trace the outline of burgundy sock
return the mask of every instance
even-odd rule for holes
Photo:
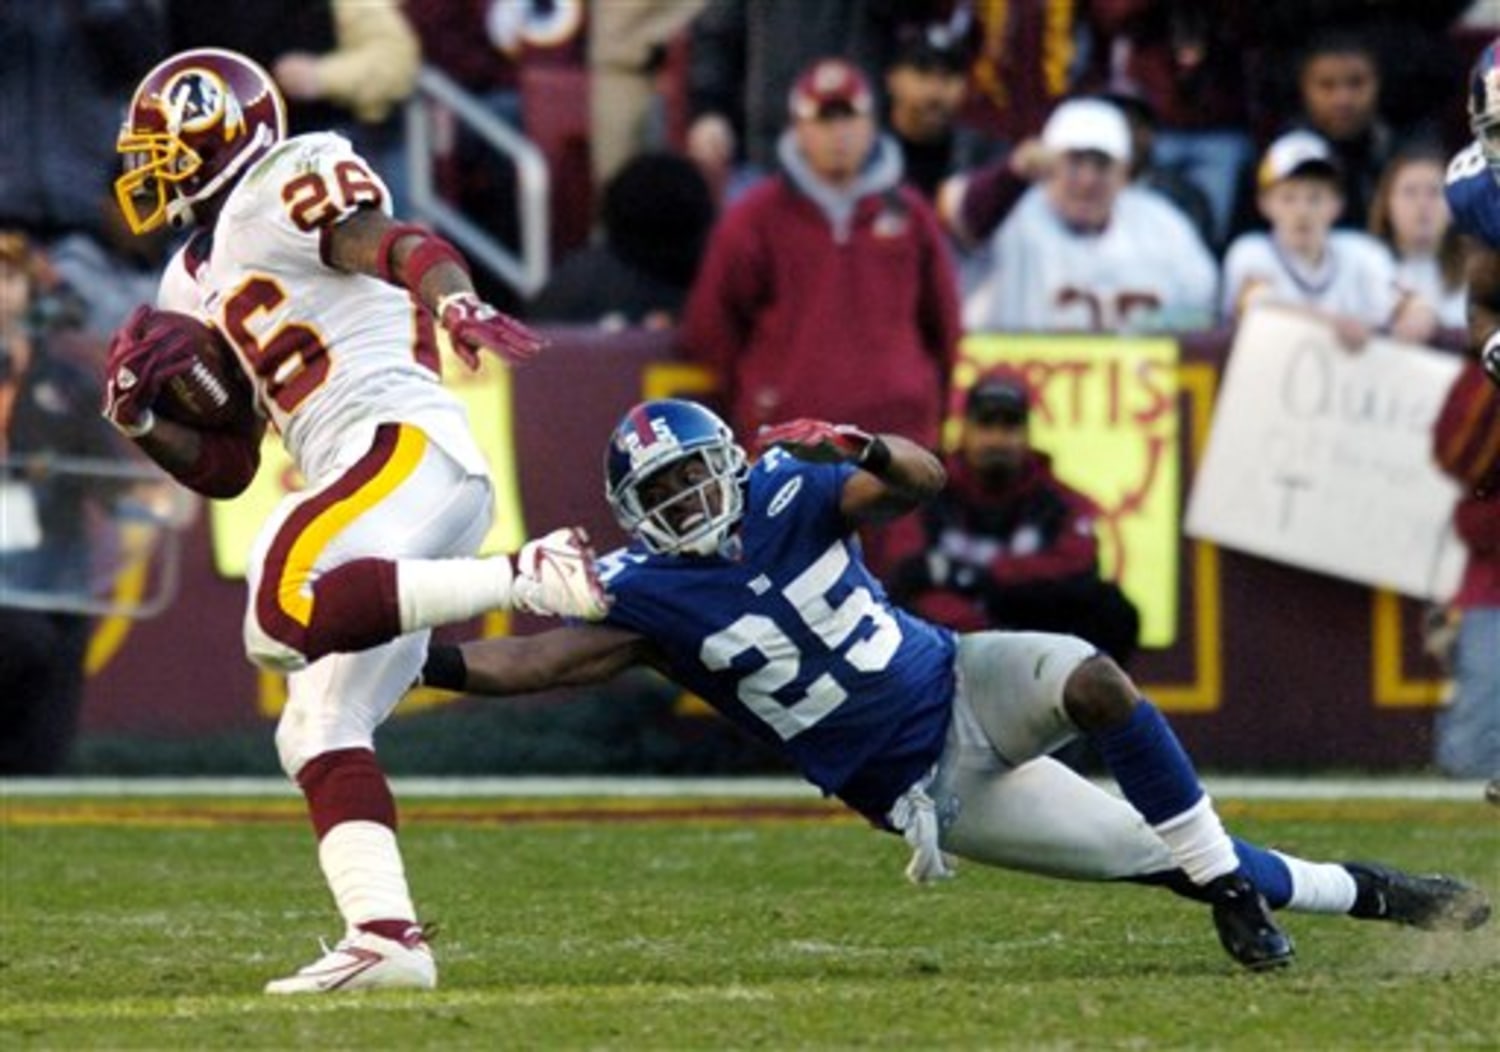
[[[399,943],[408,948],[415,947],[425,941],[425,933],[421,925],[409,920],[395,919],[382,919],[364,922],[357,925],[358,929]]]
[[[369,749],[351,748],[323,753],[305,764],[296,776],[306,799],[313,827],[320,841],[336,824],[352,821],[368,821],[387,826],[394,832],[397,828],[396,806],[386,778],[373,752]]]

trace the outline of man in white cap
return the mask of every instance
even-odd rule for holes
[[[1073,99],[1060,104],[1048,120],[1026,167],[1037,179],[983,249],[982,260],[969,270],[963,313],[966,330],[1090,331],[1173,331],[1205,327],[1213,323],[1218,268],[1190,221],[1175,206],[1154,192],[1129,185],[1131,138],[1126,118],[1115,105],[1100,99]]]

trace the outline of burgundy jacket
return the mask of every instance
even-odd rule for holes
[[[761,425],[805,416],[850,423],[874,432],[894,432],[935,448],[949,381],[962,331],[955,274],[934,212],[915,190],[902,185],[859,198],[846,231],[836,231],[827,214],[783,173],[755,185],[720,218],[687,304],[679,334],[684,354],[717,370],[731,423],[744,441]]]
[[[919,511],[892,524],[890,543],[894,593],[920,614],[963,631],[986,627],[985,594],[1038,582],[1055,581],[1098,572],[1098,544],[1094,524],[1101,511],[1092,499],[1055,478],[1048,455],[1035,451],[1014,483],[998,490],[987,488],[957,453],[947,457],[948,487]],[[951,567],[946,581],[926,578],[922,569],[930,552],[939,553]]]

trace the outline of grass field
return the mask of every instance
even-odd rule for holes
[[[408,870],[425,916],[438,921],[442,987],[433,993],[274,1000],[257,993],[264,981],[307,962],[338,925],[313,861],[313,844],[296,801],[171,798],[90,800],[0,797],[0,1049],[989,1048],[1500,1049],[1500,924],[1465,935],[1434,935],[1338,918],[1288,916],[1300,958],[1288,973],[1244,974],[1220,951],[1204,908],[1145,887],[1063,884],[966,865],[955,882],[918,890],[902,880],[903,846],[817,801],[423,800],[403,807]],[[1375,857],[1413,868],[1450,870],[1500,892],[1500,811],[1478,802],[1229,801],[1222,808],[1238,833],[1314,857]]]

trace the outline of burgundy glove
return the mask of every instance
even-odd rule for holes
[[[159,313],[147,304],[135,309],[112,337],[107,353],[102,415],[123,434],[132,439],[146,434],[154,426],[155,418],[150,407],[163,386],[171,377],[188,371],[195,362],[195,346],[190,334],[180,327],[154,325],[154,318]]]
[[[780,424],[761,427],[756,437],[757,452],[762,453],[773,446],[783,448],[800,460],[823,463],[860,462],[874,441],[874,436],[854,426],[803,418]]]
[[[541,337],[528,327],[479,299],[473,291],[447,295],[438,304],[439,320],[450,336],[454,350],[469,368],[478,369],[481,351],[487,350],[512,363],[521,363],[537,355],[545,344]]]

